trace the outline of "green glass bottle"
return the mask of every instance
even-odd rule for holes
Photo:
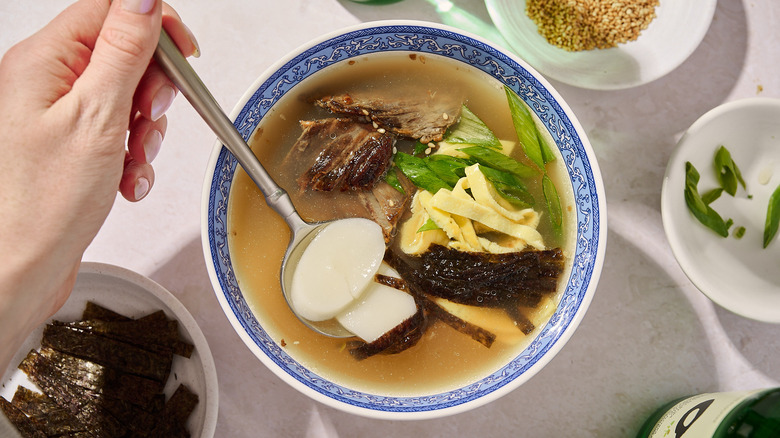
[[[636,438],[728,438],[780,438],[780,388],[751,391],[703,394],[672,401],[655,412],[644,424]]]

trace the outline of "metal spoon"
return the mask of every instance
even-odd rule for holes
[[[262,192],[268,205],[278,213],[289,226],[292,236],[283,259],[280,275],[282,292],[289,307],[299,320],[311,329],[324,335],[332,337],[349,337],[354,335],[345,329],[334,319],[321,322],[310,321],[300,316],[293,307],[289,295],[289,287],[294,269],[307,245],[321,229],[331,222],[306,223],[299,215],[285,190],[278,186],[261,164],[250,148],[175,44],[164,29],[161,33],[155,56],[157,63],[173,82],[226,147],[236,158],[238,162]]]

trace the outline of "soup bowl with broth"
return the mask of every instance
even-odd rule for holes
[[[522,384],[543,368],[571,337],[593,297],[603,261],[607,223],[602,180],[590,145],[575,116],[548,82],[519,58],[474,35],[435,23],[402,21],[368,23],[326,35],[294,51],[259,77],[232,112],[231,119],[276,181],[287,190],[302,216],[310,222],[342,217],[380,217],[388,248],[386,260],[424,259],[418,254],[409,255],[405,247],[428,239],[441,257],[473,255],[471,244],[490,249],[475,256],[487,260],[517,260],[544,252],[555,261],[554,278],[541,278],[535,283],[549,286],[544,295],[529,287],[534,304],[513,305],[518,313],[484,303],[500,295],[490,287],[503,275],[491,268],[474,274],[464,284],[481,288],[483,295],[466,304],[427,295],[426,277],[414,286],[405,278],[394,289],[413,294],[419,311],[396,328],[405,329],[393,348],[374,348],[378,341],[329,338],[311,331],[296,318],[284,301],[279,282],[280,266],[290,235],[284,221],[267,206],[262,195],[220,142],[215,145],[204,187],[202,218],[203,246],[213,287],[225,314],[248,348],[276,375],[297,390],[322,403],[354,414],[383,419],[425,419],[463,412],[496,399]],[[393,143],[383,149],[387,156],[372,189],[349,187],[321,193],[309,188],[336,184],[327,176],[313,183],[302,178],[314,171],[298,153],[309,120],[353,118],[368,125],[369,135],[388,135]],[[350,104],[383,101],[415,120],[426,118],[409,109],[408,101],[425,108],[433,101],[457,102],[444,111],[433,104],[434,117],[447,129],[443,135],[385,133],[385,112],[375,118],[365,109],[333,115],[333,102]],[[483,205],[459,211],[478,194],[476,174],[503,207],[530,212],[532,219],[507,228],[531,234],[512,237],[502,234],[504,219]],[[415,165],[430,171],[435,161],[459,167],[444,191],[430,188],[431,178],[417,178]],[[518,187],[493,178],[506,174],[502,162],[529,174]],[[432,197],[449,196],[455,210],[440,217],[441,210],[424,203]],[[494,142],[484,158],[474,136]],[[524,137],[517,123],[522,117],[533,135]],[[340,96],[329,105],[322,103],[325,96]],[[384,195],[376,194],[378,184],[387,186]],[[458,230],[473,230],[472,240]],[[320,137],[335,139],[340,130]],[[325,152],[314,151],[312,156],[320,160]],[[461,129],[470,122],[477,131]],[[504,156],[495,161],[496,150]]]

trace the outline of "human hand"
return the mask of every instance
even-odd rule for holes
[[[190,33],[173,10],[157,0],[78,0],[39,32],[10,49],[0,62],[0,137],[4,155],[0,163],[0,246],[4,255],[0,268],[0,368],[4,366],[26,335],[63,305],[73,286],[82,254],[105,220],[119,191],[128,200],[135,201],[145,197],[154,182],[154,173],[150,163],[157,153],[167,125],[164,114],[176,94],[175,87],[151,59],[157,43],[162,23],[185,55],[197,54],[197,46]]]

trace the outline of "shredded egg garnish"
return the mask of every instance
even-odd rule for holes
[[[479,163],[465,168],[466,176],[460,179],[452,190],[441,189],[435,194],[419,189],[412,202],[412,217],[401,226],[401,249],[408,254],[419,254],[425,252],[434,243],[463,251],[501,253],[518,251],[530,246],[539,250],[545,249],[543,238],[537,230],[540,218],[540,214],[531,208],[518,209],[511,205],[498,194],[479,169]],[[457,150],[465,146],[440,142],[436,153],[459,157],[464,154]],[[506,154],[515,146],[513,142],[501,141]],[[420,230],[429,220],[436,224],[437,229]]]

